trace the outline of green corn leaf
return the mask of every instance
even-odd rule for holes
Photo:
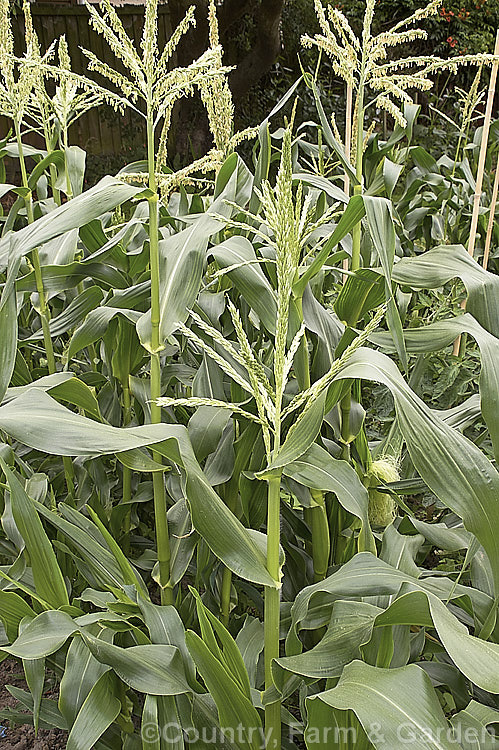
[[[73,288],[87,277],[100,284],[105,288],[114,289],[127,289],[127,282],[123,274],[108,264],[100,263],[85,263],[79,260],[62,265],[43,265],[42,270],[42,278],[46,294],[58,294],[63,291]],[[16,291],[37,292],[34,272],[30,272],[16,281]]]
[[[309,698],[307,702],[310,707],[316,700],[341,711],[353,710],[375,749],[398,750],[409,739],[414,750],[451,750],[456,747],[453,733],[448,724],[428,676],[418,665],[411,665],[396,669],[380,669],[355,660],[345,668],[336,688]],[[314,717],[312,712],[306,733],[311,737]]]
[[[334,303],[334,310],[340,320],[349,326],[355,327],[359,321],[370,311],[378,307],[385,300],[386,294],[382,281],[383,277],[378,269],[361,268],[349,275]]]
[[[77,549],[81,557],[87,564],[87,571],[93,575],[93,585],[105,588],[113,587],[122,588],[126,585],[121,568],[104,540],[93,523],[89,521],[77,511],[62,503],[59,505],[60,515],[40,504],[36,506],[40,514],[62,532],[69,541],[71,545]]]
[[[339,677],[345,666],[355,659],[360,658],[360,647],[371,639],[376,617],[380,612],[379,608],[367,603],[350,601],[340,601],[334,603],[330,620],[325,634],[318,644],[305,653],[284,657],[277,659],[273,666],[273,671],[276,685],[283,691],[286,673],[291,673],[317,679]]]
[[[417,289],[438,288],[455,278],[460,278],[466,287],[468,294],[467,309],[485,329],[494,335],[499,337],[499,277],[483,269],[468,253],[462,245],[451,245],[438,247],[412,258],[404,258],[394,265],[392,277],[395,282]]]
[[[336,245],[345,237],[349,234],[355,225],[362,219],[365,214],[365,209],[362,195],[352,196],[335,229],[322,248],[316,255],[310,264],[293,287],[293,292],[296,297],[302,296],[307,284],[321,269]]]
[[[361,531],[359,537],[359,550],[376,553],[376,548],[368,518],[368,493],[352,466],[346,462],[332,458],[329,453],[315,443],[305,453],[284,467],[283,473],[306,487],[335,493],[340,503],[345,509],[359,518],[362,523]]]
[[[155,644],[162,644],[175,646],[181,653],[188,678],[194,683],[195,681],[195,668],[191,657],[185,642],[185,630],[181,619],[175,607],[171,606],[162,606],[156,605],[144,599],[139,601],[138,604],[151,638],[151,641]]]
[[[378,575],[387,579],[377,590],[386,592],[389,587],[398,588],[400,594],[385,611],[371,605],[358,603],[359,612],[355,614],[354,602],[342,602],[332,605],[332,613],[328,629],[320,643],[309,652],[282,658],[277,661],[276,673],[282,681],[280,669],[310,677],[339,676],[343,667],[349,660],[343,657],[346,649],[357,649],[368,641],[373,628],[402,625],[415,625],[435,629],[442,644],[452,661],[465,676],[484,690],[498,694],[499,646],[470,634],[467,629],[447,607],[436,594],[428,590],[428,581],[407,575],[397,576],[396,569],[390,566],[383,569],[376,565]],[[309,610],[302,622],[311,625],[315,622],[312,598],[319,590],[332,592],[334,588],[341,587],[341,596],[355,595],[360,596],[369,591],[370,580],[365,580],[360,589],[353,577],[343,568],[320,586],[309,587],[300,594],[301,603],[293,607],[293,621],[298,615],[299,609],[305,605]],[[346,632],[353,628],[350,639],[343,642],[342,633]],[[360,566],[350,564],[350,571],[360,571]],[[320,609],[320,619],[324,615]]]
[[[394,342],[397,353],[404,369],[407,370],[408,364],[400,316],[396,301],[392,291],[392,271],[394,263],[396,238],[391,203],[384,198],[364,196],[364,203],[369,230],[373,243],[382,266],[385,277],[385,292],[388,305],[386,316],[388,325]]]
[[[346,193],[333,182],[330,180],[319,175],[306,173],[307,172],[298,172],[293,174],[293,180],[297,180],[321,191],[334,200],[346,204],[349,202],[349,198]]]
[[[0,590],[0,618],[2,621],[8,638],[12,642],[17,638],[20,623],[23,618],[33,619],[35,615],[35,613],[26,601],[13,591],[4,591]]]
[[[258,618],[247,615],[243,625],[236,638],[236,642],[244,662],[251,686],[254,687],[256,683],[258,662],[264,646],[264,639],[263,624]]]
[[[499,473],[481,451],[463,435],[450,427],[425,405],[404,381],[394,363],[382,353],[360,348],[352,357],[338,377],[370,379],[385,384],[391,391],[395,401],[398,423],[414,465],[420,476],[443,503],[462,518],[466,529],[474,534],[486,551],[491,563],[497,592],[499,592],[499,540],[494,532],[495,519],[499,510]]]
[[[59,695],[59,709],[67,722],[68,726],[72,726],[83,704],[93,687],[104,673],[110,670],[110,667],[97,661],[81,638],[72,638],[66,657],[64,673],[60,684]],[[105,629],[101,626],[94,626],[101,639],[109,640],[113,635],[113,630]]]
[[[33,699],[33,724],[36,732],[38,731],[40,716],[40,711],[45,679],[45,658],[29,660],[31,659],[23,659],[23,665],[26,681]]]
[[[197,611],[201,629],[201,634],[204,642],[210,649],[212,653],[221,663],[246,697],[251,700],[251,693],[249,679],[241,653],[236,643],[228,631],[215,615],[203,605],[201,598],[195,590],[191,589],[196,601]],[[217,639],[220,644],[219,648]]]
[[[110,672],[105,672],[98,678],[85,699],[71,729],[66,746],[67,750],[87,750],[92,747],[119,715],[121,708],[121,703],[115,692],[116,685]]]
[[[187,683],[180,653],[176,647],[167,645],[151,645],[133,646],[129,648],[121,648],[97,638],[86,632],[82,632],[83,639],[97,661],[109,665],[126,684],[140,692],[155,695],[177,695],[192,691]]]
[[[17,351],[18,330],[16,296],[15,290],[11,289],[6,295],[3,295],[0,303],[0,402],[2,401],[10,383],[14,369]]]
[[[217,707],[221,726],[233,730],[238,738],[238,746],[245,750],[258,750],[261,746],[261,721],[258,713],[249,699],[241,690],[239,685],[227,671],[217,658],[210,651],[208,647],[198,635],[191,631],[187,631],[186,636],[187,645],[199,671]]]
[[[477,342],[480,349],[482,367],[479,379],[481,410],[486,423],[489,430],[497,460],[499,456],[499,373],[496,365],[499,360],[499,340],[482,327],[469,313],[457,317],[439,321],[420,328],[410,329],[403,332],[406,345],[408,351],[419,354],[443,349],[450,344],[462,333],[466,333],[472,336]],[[393,349],[385,333],[375,334],[371,338],[377,344],[388,350]]]
[[[236,574],[253,582],[271,586],[277,585],[266,569],[265,555],[261,547],[265,545],[265,537],[257,532],[250,534],[210,486],[196,460],[185,428],[178,425],[161,424],[121,429],[98,423],[67,410],[45,394],[29,391],[20,397],[0,408],[0,428],[18,440],[45,452],[49,448],[54,455],[96,456],[120,452],[153,445],[155,450],[184,468],[186,473],[185,485],[187,499],[194,527],[205,540],[217,557]],[[54,518],[56,525],[62,521]]]
[[[57,704],[54,700],[42,698],[40,709],[40,726],[49,729],[55,727],[64,731],[68,731],[68,726],[60,712],[58,711]],[[29,711],[33,713],[33,699],[30,693],[14,686],[7,686],[9,692],[21,705]],[[11,718],[19,724],[29,723],[29,717],[23,712],[16,712]]]
[[[221,223],[206,213],[191,226],[159,243],[160,263],[160,334],[162,342],[175,331],[178,323],[185,323],[200,287],[203,270],[206,260],[206,250],[210,235],[218,229]],[[137,332],[143,346],[149,351],[151,347],[151,314],[149,309],[137,322]]]
[[[215,451],[220,440],[224,429],[231,415],[228,410],[207,406],[201,406],[194,413],[190,419],[188,425],[189,438],[193,447],[194,452],[198,461],[203,461],[207,456]]]
[[[338,142],[334,136],[330,125],[321,103],[319,91],[317,85],[309,73],[305,79],[312,89],[324,136],[328,144],[333,150],[340,161],[345,171],[348,175],[353,185],[358,185],[359,181],[354,168],[351,164],[342,145]]]
[[[61,570],[49,539],[46,534],[35,507],[34,502],[30,499],[19,481],[0,457],[0,465],[7,479],[11,495],[12,514],[17,527],[24,541],[29,555],[36,592],[53,607],[59,607],[69,604],[68,594]]]
[[[97,307],[89,312],[85,319],[74,332],[71,338],[67,353],[67,357],[69,361],[81,350],[103,337],[113,319],[117,316],[122,316],[135,325],[140,318],[142,313],[132,310],[123,309],[106,305]]]
[[[397,598],[387,610],[376,618],[376,626],[384,626],[398,624],[418,625],[435,628],[442,644],[459,670],[475,684],[485,690],[495,694],[499,693],[499,683],[497,679],[499,668],[499,645],[469,634],[468,629],[451,613],[447,607],[436,595],[421,591],[407,593]]]
[[[38,659],[48,656],[58,650],[67,640],[73,634],[78,631],[78,626],[70,616],[61,610],[49,610],[40,614],[29,623],[10,647],[1,647],[8,653],[21,659]]]
[[[125,584],[129,585],[136,586],[138,593],[143,597],[148,597],[147,587],[132,566],[116,541],[100,520],[98,516],[89,505],[87,509],[90,516],[102,535],[107,545],[114,557],[121,571]]]
[[[27,226],[17,231],[13,236],[7,235],[0,241],[0,267],[5,269],[9,255],[11,259],[25,255],[35,248],[54,238],[71,230],[85,225],[94,219],[137,195],[142,189],[123,183],[114,178],[105,177],[97,185]]]
[[[82,192],[84,180],[86,157],[86,152],[77,146],[70,146],[64,149],[65,162],[73,196],[79,196]],[[64,175],[64,182],[60,189],[66,189],[66,180]]]
[[[158,714],[158,700],[156,696],[150,695],[146,695],[142,712],[142,723],[141,727],[142,745],[142,750],[161,750],[161,739],[162,729]]]
[[[103,291],[97,285],[92,285],[86,289],[73,300],[69,304],[62,313],[50,321],[50,330],[52,337],[57,337],[76,327],[88,314],[92,310],[97,307],[104,297]],[[28,341],[43,340],[43,333],[40,331],[22,341]]]
[[[498,750],[499,746],[499,740],[488,731],[488,725],[499,722],[499,712],[495,709],[471,700],[464,710],[460,711],[452,716],[450,721],[456,730],[456,734],[461,738],[461,745],[464,750]]]
[[[265,478],[266,474],[277,469],[281,469],[303,455],[310,447],[315,440],[321,428],[324,416],[324,406],[326,398],[326,392],[324,391],[319,395],[308,409],[300,414],[298,420],[294,422],[289,431],[279,452],[266,469],[257,475],[260,478]]]
[[[92,389],[69,372],[60,372],[45,376],[21,386],[9,387],[6,392],[3,402],[5,404],[20,396],[30,390],[37,390],[50,392],[57,399],[74,405],[82,409],[89,415],[101,421],[101,417],[98,402]]]
[[[231,268],[227,275],[243,297],[258,316],[266,328],[271,334],[275,334],[275,324],[277,312],[277,304],[275,294],[269,282],[263,272],[252,245],[244,236],[234,236],[229,238],[222,243],[210,249],[210,251],[220,268]]]
[[[57,149],[52,151],[39,160],[29,175],[28,183],[30,190],[36,190],[38,182],[45,173],[47,169],[52,165],[56,167],[59,172],[64,172],[64,154],[62,150]]]
[[[369,596],[395,596],[399,591],[404,583],[416,589],[425,591],[442,599],[457,598],[467,595],[471,598],[475,614],[479,621],[483,623],[489,614],[493,599],[479,591],[470,587],[457,584],[449,579],[436,576],[417,578],[393,567],[370,553],[364,552],[356,555],[340,569],[323,581],[304,588],[297,596],[291,608],[291,627],[287,637],[286,652],[291,655],[302,652],[302,645],[296,635],[300,627],[315,628],[329,622],[331,607],[333,598],[357,598]],[[324,593],[329,603],[324,601]]]

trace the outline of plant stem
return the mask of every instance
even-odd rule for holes
[[[358,182],[354,187],[354,195],[362,195],[363,165],[364,132],[363,128],[364,122],[364,86],[361,78],[358,95],[357,104],[356,165],[356,175]],[[352,249],[351,270],[356,271],[360,266],[361,234],[361,222],[358,222],[352,231]]]
[[[162,348],[160,337],[160,287],[159,264],[159,202],[155,174],[154,130],[151,107],[149,107],[147,122],[147,131],[149,187],[153,193],[148,199],[149,211],[150,266],[151,276],[151,347],[150,368],[151,422],[155,424],[161,423],[161,409],[155,402],[161,395],[161,369],[160,352]],[[154,472],[152,476],[159,576],[162,604],[174,604],[173,589],[170,582],[170,563],[171,559],[164,478],[163,472]],[[153,459],[158,462],[162,461],[161,455],[153,451]]]
[[[468,252],[472,258],[474,253],[482,188],[489,134],[498,69],[498,65],[494,63],[491,69],[490,79],[482,135],[477,174],[475,193],[473,200],[473,210],[468,247]],[[499,29],[497,29],[494,55],[499,55]]]
[[[327,573],[330,550],[329,524],[325,507],[324,494],[318,490],[311,490],[312,497],[318,504],[304,510],[304,517],[311,530],[312,540],[308,547],[313,559],[314,575],[314,581],[322,580]],[[306,333],[304,331],[297,354],[301,361],[300,368],[304,376],[304,390],[310,388],[311,381],[308,350]],[[303,310],[302,297],[295,300],[301,322],[303,322]]]
[[[351,85],[347,84],[346,90],[345,131],[345,154],[347,159],[350,160],[351,156],[352,119],[353,89]],[[345,171],[344,178],[344,191],[348,197],[350,194],[350,178],[348,172]],[[343,260],[342,266],[345,271],[348,271],[349,266],[348,257]],[[345,273],[343,276],[343,283],[345,283],[347,276]]]
[[[53,375],[56,371],[56,366],[53,345],[50,330],[50,311],[46,299],[38,250],[35,247],[32,251],[32,261],[34,270],[35,280],[39,301],[40,315],[48,372]],[[31,193],[27,173],[21,136],[20,123],[15,119],[14,122],[23,187],[30,191],[25,199],[28,224],[33,223],[34,217]],[[67,488],[69,497],[73,500],[75,496],[74,477],[74,472],[71,458],[64,456],[63,463]]]
[[[132,472],[130,468],[123,466],[122,483],[122,502],[128,506],[126,512],[124,521],[125,527],[124,531],[125,535],[124,540],[124,544],[129,552],[130,548],[131,507],[131,488]],[[131,420],[131,403],[130,390],[127,382],[122,384],[123,392],[123,426],[127,426]]]
[[[232,582],[232,572],[228,567],[223,567],[220,601],[220,608],[221,620],[224,626],[228,628],[229,623]],[[239,476],[242,469],[239,465],[240,461],[238,461],[239,456],[236,456],[233,476],[228,484],[224,502],[232,513],[236,513],[239,480]]]
[[[36,287],[39,298],[40,316],[49,374],[56,371],[54,354],[50,331],[50,314],[46,300],[40,263],[38,250],[36,247],[32,252],[32,259],[35,277]],[[29,224],[33,223],[34,218],[31,194],[28,179],[22,143],[19,123],[15,120],[15,129],[18,148],[20,167],[23,187],[30,191],[25,199],[27,218]]]
[[[358,93],[357,102],[356,163],[356,175],[358,182],[354,187],[354,195],[361,195],[363,187],[362,185],[363,177],[364,108],[364,85],[363,81],[364,67],[364,61],[363,61]],[[343,449],[342,458],[348,460],[350,456],[350,451],[349,444],[351,439],[350,430],[351,391],[350,388],[343,398],[340,405],[341,419],[341,434],[343,441]],[[362,237],[361,233],[362,225],[359,221],[352,230],[352,246],[351,269],[353,271],[360,269],[361,253],[361,241]],[[355,326],[357,321],[353,321],[350,325]]]
[[[272,667],[272,660],[279,658],[280,606],[280,588],[265,587],[264,645],[265,673],[265,686],[267,690],[273,686]],[[281,473],[268,479],[268,511],[267,534],[267,569],[274,580],[279,583],[280,575],[279,557],[280,547],[280,495]],[[265,705],[265,732],[267,740],[267,750],[281,750],[281,736],[280,701]]]
[[[68,200],[73,199],[73,194],[71,182],[67,164],[67,154],[66,154],[68,147],[68,137],[67,126],[63,131],[63,141],[64,161],[64,165],[66,184],[66,195]]]
[[[50,181],[52,189],[54,200],[57,206],[61,206],[61,200],[60,191],[56,188],[57,172],[54,164],[51,164],[49,169],[50,175]],[[44,137],[46,146],[47,154],[52,153],[53,150],[50,141],[50,136],[47,128],[44,123]]]

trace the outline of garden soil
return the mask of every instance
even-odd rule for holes
[[[34,727],[27,725],[20,725],[11,726],[9,721],[0,721],[0,750],[63,750],[66,746],[67,734],[57,729],[49,730],[39,730],[38,736],[35,736]],[[22,667],[19,663],[9,659],[0,664],[0,710],[16,707],[16,702],[6,689],[6,685],[12,685],[26,689],[26,685],[22,673]],[[58,697],[49,691],[45,692],[45,697],[53,698]]]

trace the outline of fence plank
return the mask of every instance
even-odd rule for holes
[[[102,79],[94,73],[88,73],[86,59],[79,49],[80,45],[93,51],[107,64],[113,68],[122,71],[122,66],[99,34],[89,27],[89,13],[84,5],[59,5],[55,3],[38,3],[32,3],[31,10],[34,26],[39,36],[42,51],[49,47],[53,40],[65,33],[72,60],[74,72],[88,75],[101,83]],[[139,120],[128,113],[122,115],[113,112],[107,105],[91,111],[82,116],[72,128],[71,141],[78,144],[92,154],[106,156],[136,149],[140,150],[143,145],[144,139]],[[144,15],[143,8],[134,4],[115,8],[131,37],[140,45]],[[18,13],[13,19],[13,28],[16,53],[22,55],[24,51],[24,21],[22,13]],[[158,10],[159,18],[159,42],[162,46],[170,34],[170,22],[168,6],[160,6]],[[0,135],[4,135],[8,132],[9,124],[4,118],[0,120]]]

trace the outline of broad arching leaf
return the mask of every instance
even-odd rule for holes
[[[470,314],[466,314],[457,317],[438,321],[427,326],[405,330],[404,337],[407,350],[418,354],[440,350],[451,344],[461,333],[466,333],[472,336],[477,342],[480,349],[482,366],[479,380],[481,401],[481,410],[489,431],[497,459],[499,455],[499,370],[497,364],[499,360],[499,339],[483,328]],[[384,333],[376,333],[370,338],[376,343],[388,350],[393,349],[391,337]]]
[[[383,669],[374,667],[359,661],[354,661],[346,667],[336,687],[308,699],[309,707],[318,700],[337,710],[354,711],[375,750],[399,750],[407,742],[415,750],[454,750],[456,746],[453,732],[445,717],[428,675],[417,664],[394,669]],[[312,730],[314,713],[310,715],[307,733]],[[307,744],[311,749],[314,744]]]
[[[284,467],[283,473],[307,487],[336,493],[338,500],[343,507],[361,520],[362,525],[359,537],[359,545],[360,551],[369,551],[375,553],[376,549],[368,518],[368,493],[352,466],[346,462],[334,458],[317,444],[313,444],[305,453]]]
[[[460,278],[466,287],[468,294],[467,309],[487,331],[499,337],[499,277],[483,269],[468,253],[462,245],[450,245],[437,247],[415,257],[404,258],[394,265],[392,277],[397,283],[409,286],[415,289],[438,288],[455,278]]]
[[[148,425],[130,428],[118,428],[98,423],[67,410],[45,394],[29,390],[24,395],[0,408],[0,428],[17,440],[46,453],[48,448],[53,455],[86,456],[90,457],[127,451],[150,446],[185,469],[185,491],[194,527],[205,540],[216,556],[234,572],[247,580],[275,587],[275,582],[268,572],[263,552],[254,535],[258,534],[264,543],[265,536],[256,531],[251,535],[210,486],[195,458],[186,428],[179,425]]]
[[[499,510],[499,473],[477,446],[457,431],[450,427],[425,405],[404,381],[394,363],[382,353],[366,349],[358,349],[337,378],[359,378],[381,382],[390,389],[394,398],[399,426],[415,468],[428,486],[441,501],[463,519],[465,527],[475,535],[488,554],[493,571],[496,589],[499,595],[499,539],[494,529]]]

